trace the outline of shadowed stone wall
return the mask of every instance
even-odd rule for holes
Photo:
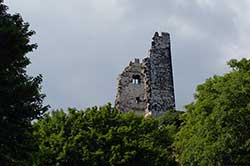
[[[161,116],[163,112],[164,112],[175,107],[175,99],[174,94],[173,77],[171,57],[170,38],[169,33],[162,33],[161,36],[156,32],[153,38],[149,57],[144,59],[144,65],[145,81],[146,82],[145,87],[145,91],[146,91],[145,95],[146,103],[147,103],[146,114],[151,114],[155,116]]]
[[[153,38],[149,57],[145,58],[141,64],[138,59],[135,59],[135,62],[130,62],[129,66],[127,66],[119,77],[118,82],[118,91],[115,104],[119,111],[126,112],[131,110],[137,113],[142,114],[146,116],[151,115],[156,116],[160,116],[166,111],[170,109],[175,108],[175,101],[173,79],[172,65],[171,54],[170,37],[168,33],[163,33],[162,32],[160,36],[157,31]]]

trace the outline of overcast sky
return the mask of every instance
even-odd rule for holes
[[[32,37],[32,42],[36,42],[39,46],[37,50],[29,54],[33,64],[28,68],[30,74],[35,75],[41,73],[43,77],[43,91],[47,96],[45,102],[51,105],[52,109],[72,107],[81,108],[97,105],[102,105],[115,100],[117,81],[117,76],[129,62],[135,58],[143,58],[147,56],[154,31],[169,32],[171,36],[172,54],[176,100],[178,109],[183,110],[183,106],[193,101],[193,96],[196,86],[215,74],[222,74],[229,70],[225,63],[232,58],[249,57],[250,44],[250,1],[246,0],[154,0],[40,0],[4,0],[10,9],[11,13],[20,13],[26,21],[30,23],[31,29],[36,31],[36,35]]]

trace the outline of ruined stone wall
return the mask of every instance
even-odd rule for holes
[[[139,60],[140,59],[135,59],[135,61],[134,62],[130,62],[129,64],[120,75],[118,79],[118,92],[116,98],[115,104],[117,109],[120,111],[124,112],[133,111],[136,113],[140,114],[144,114],[144,112],[146,108],[146,104],[144,98],[145,95],[144,92],[145,87],[144,76],[142,72],[142,65]]]
[[[173,78],[171,54],[170,41],[170,37],[168,33],[162,33],[161,36],[156,32],[153,38],[152,44],[149,57],[144,59],[143,64],[143,71],[145,74],[145,98],[147,105],[146,114],[151,114],[154,116],[161,116],[163,112],[175,107],[174,87],[173,82]]]
[[[118,91],[115,103],[116,107],[119,111],[126,112],[131,110],[137,113],[146,115],[160,116],[166,111],[175,107],[174,87],[173,82],[173,76],[171,54],[170,41],[170,37],[168,33],[161,33],[161,36],[156,32],[153,38],[152,44],[149,57],[145,58],[141,64],[138,58],[129,64],[120,75],[118,79]]]

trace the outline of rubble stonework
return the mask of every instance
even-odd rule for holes
[[[145,58],[141,64],[138,58],[134,60],[136,61],[130,63],[119,76],[118,87],[118,91],[115,104],[117,109],[122,112],[133,111],[136,113],[147,115],[160,116],[166,111],[170,109],[175,108],[175,101],[173,80],[172,63],[171,56],[170,37],[168,33],[163,33],[162,32],[160,36],[157,31],[153,38],[149,57]]]
[[[135,59],[135,61],[129,63],[129,66],[127,66],[119,77],[118,84],[118,95],[117,95],[115,104],[117,109],[120,111],[125,112],[132,110],[139,114],[144,114],[144,112],[146,108],[146,104],[144,100],[145,92],[144,74],[142,72],[142,63],[140,63],[139,59]]]

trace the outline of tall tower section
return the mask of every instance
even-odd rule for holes
[[[155,116],[160,116],[167,110],[175,108],[175,102],[174,89],[173,78],[172,61],[171,54],[170,35],[167,33],[163,33],[162,32],[160,36],[157,31],[154,35],[150,51],[149,49],[150,54],[149,57],[144,59],[144,63],[145,83],[146,81],[145,88],[145,98],[147,105],[145,111],[147,115],[149,114]]]
[[[139,114],[143,114],[146,116],[150,115],[155,116],[161,116],[165,112],[170,109],[175,108],[175,100],[174,91],[173,76],[171,55],[170,36],[168,33],[161,33],[161,36],[157,31],[153,37],[152,45],[149,51],[149,57],[147,57],[141,62],[136,58],[134,62],[130,62],[129,64],[119,76],[118,81],[118,90],[115,103],[117,109],[122,112],[133,111]]]

